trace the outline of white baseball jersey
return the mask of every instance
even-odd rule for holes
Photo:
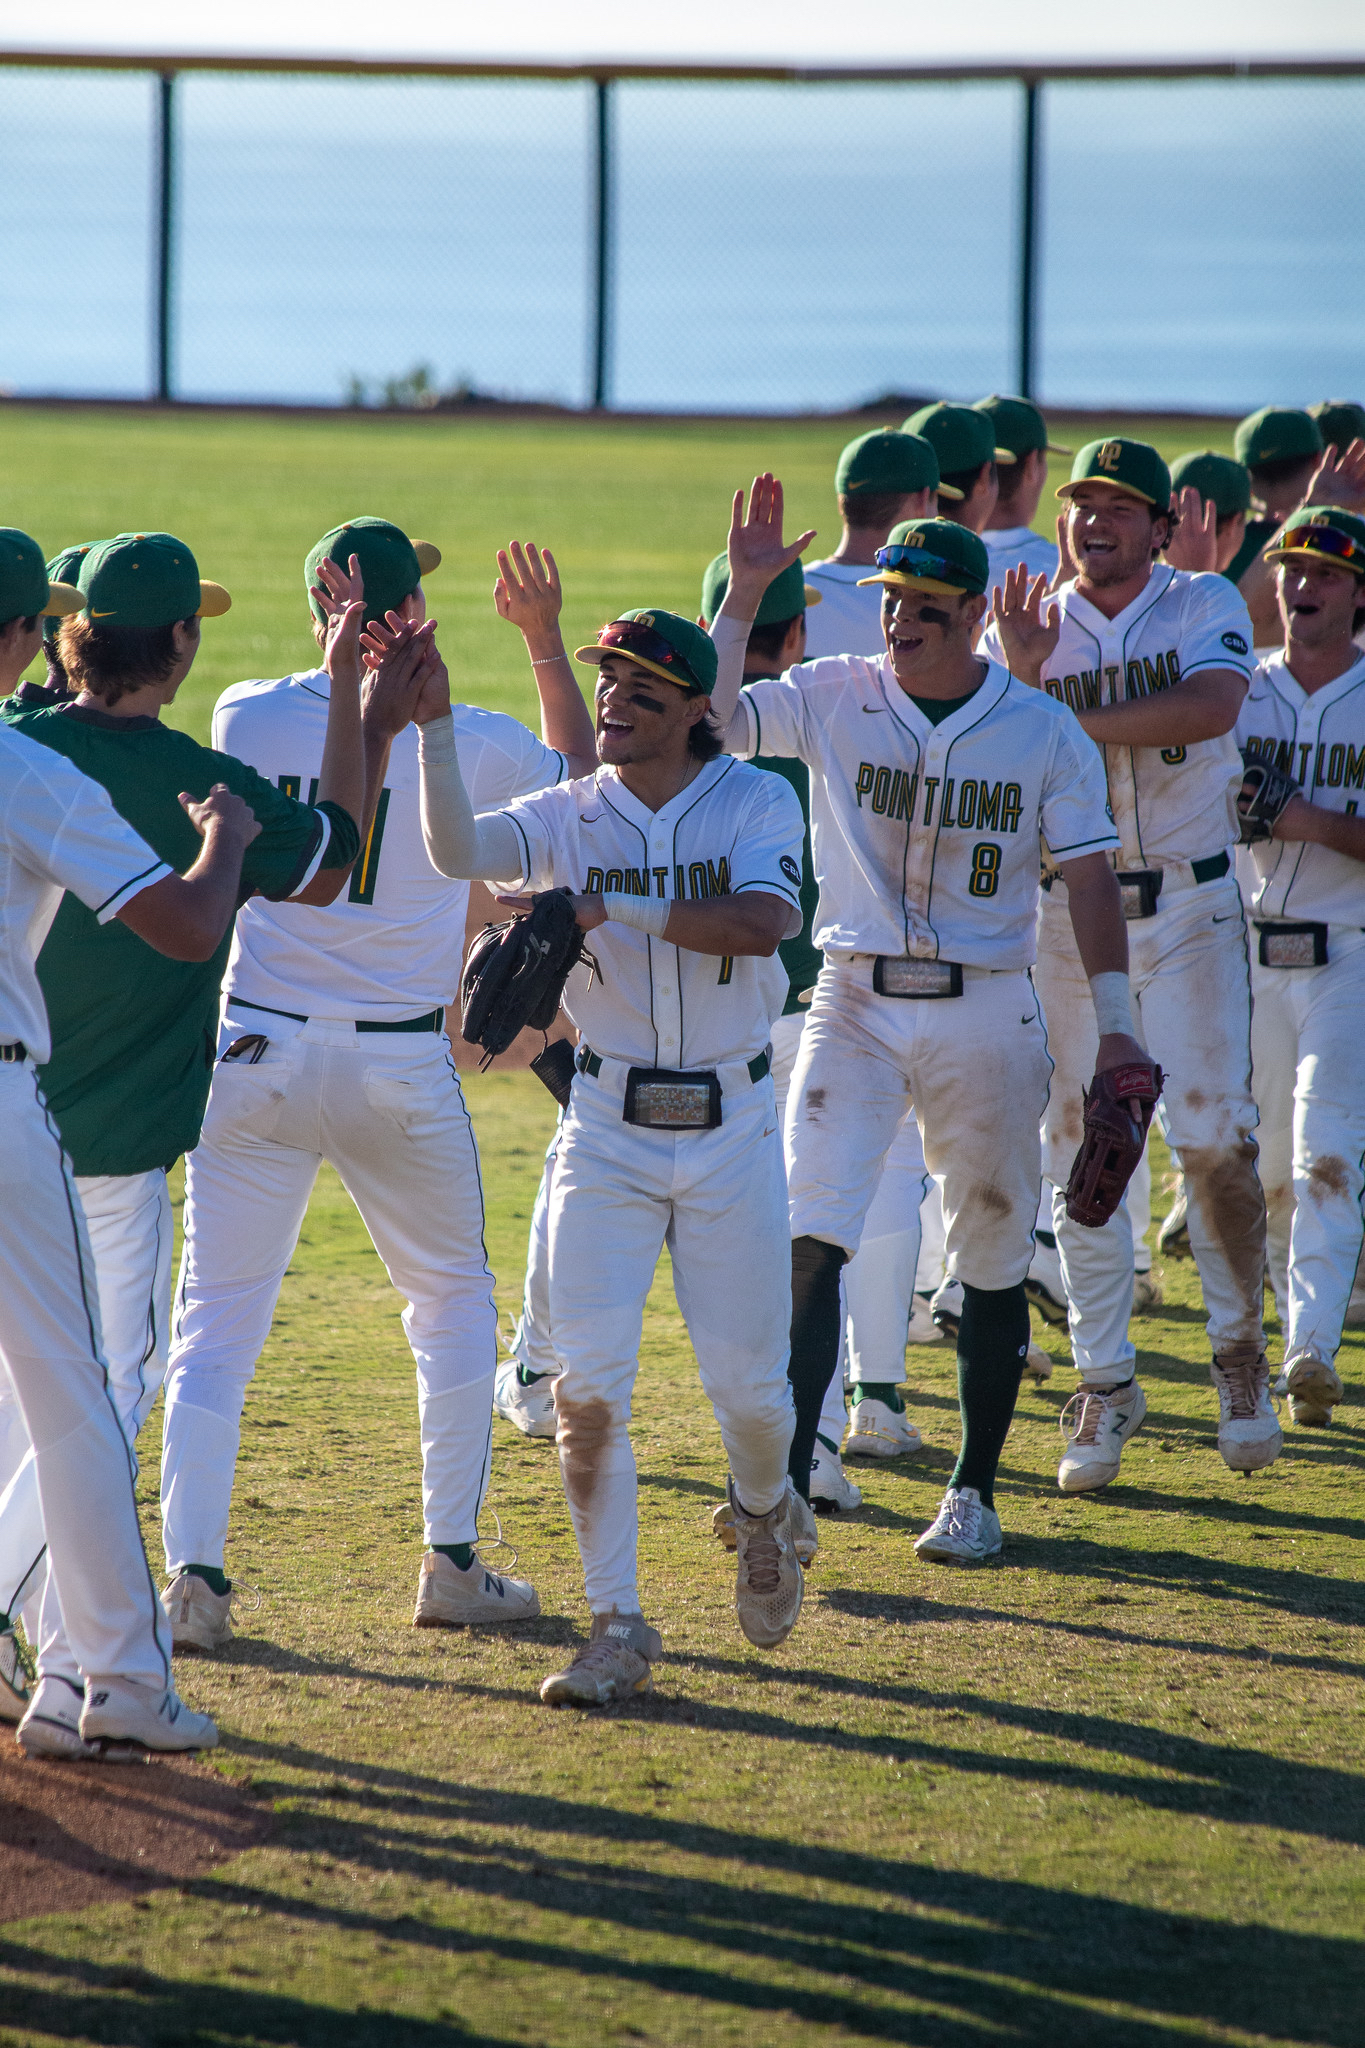
[[[989,566],[987,593],[1003,583],[1006,572],[1022,565],[1027,568],[1030,578],[1044,574],[1050,583],[1057,572],[1060,556],[1056,543],[1040,535],[1027,525],[1005,529],[988,529],[980,536],[987,549]]]
[[[801,664],[779,679],[754,681],[740,695],[748,720],[747,741],[737,752],[796,756],[810,765],[813,860],[820,890],[814,943],[826,952],[921,957],[1003,970],[1025,969],[1033,962],[1041,829],[1059,861],[1119,844],[1107,807],[1100,755],[1067,707],[1017,682],[996,663],[984,664],[981,687],[936,727],[898,686],[888,656],[878,660],[851,657]]]
[[[106,924],[135,896],[173,871],[117,813],[105,789],[56,753],[0,721],[0,1044],[22,1041],[37,1065],[47,1062],[51,1051],[49,1025],[34,963],[67,889]]]
[[[224,987],[245,1002],[324,1018],[387,1023],[401,1020],[450,1002],[461,973],[469,884],[442,877],[427,857],[420,826],[417,728],[409,724],[395,739],[369,840],[352,873],[348,891],[330,908],[252,899],[240,910]],[[326,732],[329,680],[324,669],[272,680],[243,682],[224,692],[213,713],[213,745],[245,761],[294,796],[316,790]],[[455,730],[464,777],[474,805],[491,808],[564,779],[565,759],[511,717],[468,706],[454,706]]]
[[[1235,740],[1254,757],[1272,759],[1299,782],[1312,804],[1355,816],[1365,796],[1365,655],[1336,680],[1309,695],[1296,681],[1280,654],[1257,667],[1236,726]],[[1365,927],[1365,864],[1326,846],[1304,842],[1270,840],[1240,850],[1255,874],[1250,904],[1254,915],[1268,919],[1303,919]]]
[[[820,593],[822,603],[807,610],[807,660],[838,654],[880,655],[886,647],[881,622],[883,587],[878,583],[859,588],[859,580],[875,574],[873,566],[825,560],[802,565],[805,582]]]
[[[1148,696],[1204,669],[1225,669],[1250,678],[1252,630],[1246,606],[1238,591],[1220,575],[1177,571],[1158,563],[1141,594],[1112,621],[1078,594],[1074,581],[1063,585],[1054,598],[1060,614],[1059,645],[1043,666],[1043,690],[1077,710]],[[1108,744],[1103,749],[1112,812],[1121,843],[1120,866],[1133,869],[1205,859],[1228,850],[1238,838],[1234,802],[1241,775],[1241,758],[1231,732],[1219,738],[1167,749]],[[989,625],[980,650],[995,660],[1006,659],[997,624]]]
[[[702,899],[756,890],[781,897],[793,907],[785,937],[801,929],[800,889],[804,826],[799,801],[784,779],[723,756],[712,761],[670,802],[654,813],[628,791],[612,768],[520,800],[501,813],[515,826],[524,853],[518,883],[538,889],[567,885],[576,892],[619,891],[674,900]],[[595,1052],[620,1061],[675,1070],[706,1070],[762,1052],[789,990],[780,955],[719,958],[676,946],[611,921],[587,937],[601,973],[580,964],[566,984],[563,1006]]]

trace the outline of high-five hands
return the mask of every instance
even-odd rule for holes
[[[318,565],[318,582],[311,586],[311,594],[317,601],[325,616],[324,666],[333,683],[348,682],[358,689],[360,682],[361,656],[360,638],[363,615],[363,583],[358,557],[351,555],[347,572],[329,558],[324,558]]]
[[[998,627],[1010,674],[1033,686],[1039,686],[1042,667],[1058,646],[1060,617],[1057,605],[1048,601],[1048,579],[1040,574],[1032,583],[1025,565],[1006,571],[1004,585],[994,587],[992,602],[994,619]]]
[[[497,553],[499,575],[494,587],[494,600],[499,616],[519,628],[528,640],[556,634],[563,600],[560,577],[555,560],[549,549],[540,550],[534,543],[511,542],[510,547]]]
[[[1217,508],[1212,498],[1203,499],[1193,486],[1185,486],[1177,493],[1176,504],[1179,522],[1164,552],[1165,561],[1174,569],[1195,572],[1213,572],[1217,565]]]
[[[746,512],[743,489],[735,491],[727,549],[730,575],[726,611],[731,609],[728,598],[735,597],[739,616],[752,617],[770,583],[797,560],[815,536],[816,529],[809,529],[790,545],[783,541],[784,496],[782,482],[766,472],[753,479]],[[737,602],[742,598],[753,598],[753,611]]]
[[[1312,478],[1304,499],[1306,506],[1333,506],[1356,513],[1365,512],[1365,440],[1353,440],[1343,451],[1334,445],[1328,448]]]
[[[367,726],[392,738],[411,721],[421,725],[450,711],[449,673],[434,641],[435,620],[412,623],[391,610],[383,620],[373,620],[361,636],[368,672],[362,698],[362,715]]]

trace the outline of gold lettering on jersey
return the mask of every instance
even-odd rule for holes
[[[1154,661],[1146,656],[1128,661],[1126,668],[1126,697],[1130,701],[1170,688],[1180,680],[1178,652],[1172,648],[1157,656]]]
[[[923,815],[915,817],[920,775],[865,761],[859,764],[855,784],[860,808],[866,796],[874,814],[936,830],[979,829],[1017,833],[1023,806],[1022,789],[1019,783],[988,783],[970,777],[959,784],[953,778],[925,777]]]
[[[1315,751],[1310,743],[1301,743],[1271,735],[1253,735],[1246,740],[1245,749],[1248,758],[1271,761],[1284,772],[1291,775],[1295,774],[1295,754],[1299,757],[1297,780],[1311,787],[1352,788],[1359,790],[1365,787],[1365,744],[1358,748],[1342,743],[1319,742]],[[1308,760],[1311,753],[1313,757],[1312,783],[1308,784]]]
[[[687,868],[680,864],[675,867],[673,900],[703,899],[731,894],[731,873],[727,855],[718,859],[694,862]],[[605,870],[598,865],[587,869],[583,885],[584,893],[592,894],[615,891],[648,897],[650,876],[656,883],[658,897],[664,898],[668,869],[663,867],[651,870],[630,868]]]

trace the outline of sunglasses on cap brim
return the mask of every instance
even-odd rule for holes
[[[875,583],[887,576],[908,582],[917,582],[941,592],[959,595],[980,593],[972,590],[967,574],[960,566],[939,553],[904,544],[890,544],[877,550],[874,559],[880,575],[865,579],[860,579],[860,583]]]
[[[600,664],[607,654],[616,654],[640,662],[687,689],[694,689],[700,686],[685,660],[666,638],[655,629],[633,621],[614,621],[603,627],[597,637],[596,649],[581,650],[579,657]]]
[[[1269,558],[1279,560],[1298,554],[1315,554],[1339,561],[1354,568],[1359,574],[1365,574],[1365,545],[1340,529],[1325,525],[1296,528],[1287,534],[1267,553]]]

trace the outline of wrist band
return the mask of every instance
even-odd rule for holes
[[[452,712],[447,711],[417,726],[419,759],[433,765],[441,765],[456,759],[456,747]]]
[[[662,937],[672,906],[671,899],[641,896],[619,891],[603,892],[602,901],[607,918],[657,937]]]
[[[1126,973],[1111,971],[1088,977],[1099,1035],[1122,1034],[1138,1038],[1132,1006],[1130,979]]]
[[[531,666],[551,665],[556,662],[568,660],[567,651],[563,651],[551,657],[532,658]]]

